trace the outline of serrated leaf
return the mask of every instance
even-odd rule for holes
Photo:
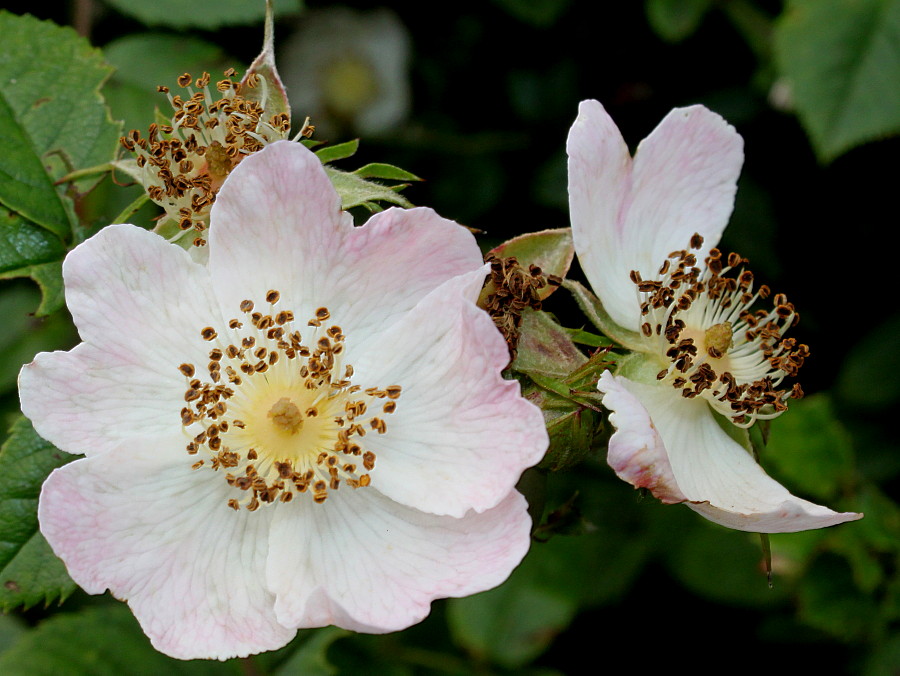
[[[40,603],[46,604],[69,595],[75,588],[62,563],[53,553],[38,529],[37,506],[42,483],[52,470],[69,462],[76,457],[62,452],[36,434],[29,420],[21,416],[12,426],[9,437],[0,450],[0,609],[7,611],[18,606],[28,607]],[[0,668],[0,673],[10,673]]]
[[[4,37],[0,51],[0,82],[2,94],[17,120],[31,140],[38,155],[49,168],[51,178],[57,179],[73,170],[97,166],[109,162],[115,155],[120,129],[111,120],[99,89],[112,71],[104,62],[101,53],[72,30],[47,21],[40,21],[30,16],[17,16],[0,11],[0,32]],[[84,192],[94,186],[101,176],[93,176],[75,182],[79,191]]]
[[[4,149],[0,156],[0,203],[60,237],[66,237],[70,229],[67,212],[27,132],[18,122],[0,89],[0,145]]]
[[[382,163],[370,163],[352,172],[354,175],[364,178],[374,178],[386,180],[409,181],[419,181],[424,180],[412,173],[390,164]]]
[[[351,157],[357,152],[359,145],[359,139],[355,139],[350,141],[335,145],[327,146],[315,151],[316,155],[323,164],[325,164]]]
[[[396,191],[396,187],[385,186],[359,177],[351,173],[344,172],[326,165],[325,170],[338,194],[340,195],[343,209],[348,209],[358,206],[379,209],[375,202],[381,201],[407,208],[413,205]]]
[[[712,4],[712,0],[646,0],[645,9],[648,21],[651,27],[660,37],[669,42],[678,42],[687,38],[696,31]]]
[[[237,659],[224,663],[201,660],[183,661],[168,657],[154,650],[125,604],[116,604],[91,608],[75,613],[62,613],[42,622],[33,630],[25,634],[7,651],[0,656],[0,672],[6,676],[120,676],[155,676],[161,674],[176,676],[239,675],[243,672]]]
[[[900,132],[900,48],[900,2],[894,0],[794,0],[776,26],[775,49],[778,66],[788,81],[798,113],[820,158],[829,161],[858,144]]]
[[[192,27],[207,29],[214,29],[222,26],[250,24],[263,20],[265,13],[265,4],[257,0],[193,0],[187,3],[180,0],[155,0],[151,2],[144,0],[104,0],[121,12],[151,26],[165,26],[182,29]],[[300,11],[303,3],[299,0],[274,0],[276,13],[295,13]]]

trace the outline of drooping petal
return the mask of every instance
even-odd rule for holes
[[[67,452],[86,453],[106,451],[124,438],[152,432],[164,420],[178,426],[186,379],[177,369],[182,362],[206,363],[208,347],[198,336],[206,325],[222,325],[205,268],[191,261],[185,251],[152,233],[130,225],[117,225],[106,228],[74,249],[66,258],[63,266],[67,303],[84,343],[69,353],[43,353],[23,368],[19,378],[22,409],[43,436]]]
[[[388,434],[366,436],[366,446],[378,456],[372,479],[378,490],[400,503],[431,513],[461,517],[471,509],[480,512],[495,506],[509,493],[524,469],[538,462],[546,451],[548,439],[541,411],[521,397],[518,382],[503,379],[500,373],[509,361],[508,347],[488,315],[473,304],[486,272],[480,271],[452,279],[428,295],[398,323],[368,341],[354,365],[359,383],[399,384],[403,389],[395,412],[387,417]]]
[[[528,550],[531,523],[524,498],[514,490],[495,507],[482,513],[469,513],[459,519],[428,514],[397,504],[371,488],[352,490],[344,487],[318,506],[310,501],[296,501],[278,509],[272,529],[267,574],[271,590],[276,594],[275,613],[283,625],[300,628],[332,624],[358,631],[380,633],[404,629],[427,616],[431,601],[437,598],[463,596],[494,587],[504,581]]]
[[[569,133],[567,148],[569,156],[569,200],[575,247],[585,273],[607,312],[621,327],[635,331],[639,326],[635,287],[628,275],[634,270],[651,279],[670,252],[686,248],[694,232],[706,238],[705,250],[717,243],[730,216],[743,156],[743,139],[721,117],[701,106],[674,109],[638,147],[633,160],[617,127],[599,102],[582,101],[578,116]]]
[[[212,212],[209,264],[224,311],[235,315],[242,299],[261,300],[269,289],[276,289],[298,319],[310,317],[317,307],[327,306],[348,336],[380,329],[448,278],[481,267],[482,257],[471,233],[427,209],[390,209],[374,216],[362,227],[354,227],[349,215],[339,211],[340,202],[317,157],[300,144],[279,141],[242,161],[224,183]]]
[[[222,475],[205,469],[191,471],[191,458],[182,450],[156,446],[146,439],[122,445],[106,454],[78,460],[54,471],[44,484],[39,505],[40,529],[75,581],[89,593],[98,594],[108,588],[118,598],[126,600],[156,649],[182,659],[208,657],[223,659],[281,647],[293,637],[294,631],[278,624],[273,614],[274,597],[265,587],[265,564],[273,511],[234,511],[226,505],[228,487]]]
[[[643,477],[647,467],[653,468],[657,482],[671,498],[676,496],[673,489],[678,489],[690,507],[712,521],[735,529],[753,532],[792,532],[829,526],[861,518],[857,513],[839,513],[794,496],[785,488],[767,475],[749,454],[720,427],[708,405],[702,400],[681,398],[673,388],[665,385],[645,385],[607,372],[602,377],[598,387],[604,394],[604,405],[616,412],[610,419],[618,428],[610,442],[611,449],[616,445],[617,474],[634,485],[633,477]],[[659,461],[663,449],[668,457],[668,472]],[[651,466],[648,457],[658,464]]]

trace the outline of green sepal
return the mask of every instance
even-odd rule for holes
[[[580,308],[591,322],[596,327],[605,335],[626,348],[633,349],[638,349],[642,342],[639,334],[623,328],[616,324],[604,309],[600,300],[591,291],[575,280],[564,280],[563,286],[570,291]]]
[[[274,10],[272,0],[266,0],[266,7],[263,49],[252,63],[241,81],[241,95],[247,100],[259,102],[263,109],[263,120],[267,122],[275,115],[286,114],[290,119],[291,109],[285,88],[276,68],[274,52]],[[262,80],[257,86],[253,87],[248,86],[248,79],[255,74]]]
[[[330,166],[325,166],[325,170],[335,189],[341,198],[342,208],[346,210],[355,207],[361,206],[373,212],[381,211],[382,207],[376,203],[385,202],[406,208],[413,206],[408,200],[397,192],[406,185],[401,184],[397,186],[386,186],[334,168]]]
[[[322,164],[326,164],[351,157],[357,152],[360,143],[359,139],[355,139],[339,144],[327,146],[315,151],[316,156],[321,160]]]
[[[9,437],[0,450],[0,609],[7,611],[20,606],[27,608],[40,603],[47,605],[56,600],[63,601],[77,586],[69,577],[63,564],[53,553],[38,529],[37,508],[41,486],[51,471],[77,458],[59,450],[39,436],[26,418],[20,417],[12,426]]]
[[[500,258],[515,257],[522,266],[526,268],[532,264],[541,268],[543,274],[564,278],[568,272],[574,258],[574,245],[570,228],[561,228],[529,233],[517,236],[499,245],[489,252]],[[557,289],[556,285],[547,284],[537,292],[542,301]],[[487,294],[493,290],[486,287]]]

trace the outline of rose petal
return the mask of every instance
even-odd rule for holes
[[[600,388],[604,394],[604,405],[616,412],[610,419],[617,426],[618,444],[615,455],[617,473],[631,483],[650,469],[660,490],[672,498],[678,488],[691,508],[712,521],[735,529],[756,532],[791,532],[824,527],[862,518],[858,513],[839,513],[794,496],[775,480],[771,479],[746,451],[722,429],[705,401],[684,399],[670,386],[641,384],[606,372],[601,379]],[[668,454],[670,472],[659,461],[662,450]],[[651,451],[646,449],[649,438]]]
[[[272,529],[271,548],[267,572],[270,587],[277,596],[275,611],[281,624],[299,628],[332,624],[356,631],[379,633],[404,629],[427,616],[432,599],[467,595],[494,587],[504,581],[528,550],[531,523],[524,498],[514,490],[493,509],[456,518],[430,515],[398,505],[372,488],[339,490],[320,505],[300,500],[278,509]]]
[[[101,593],[108,588],[116,597],[127,601],[156,649],[180,659],[207,657],[222,659],[278,648],[293,638],[294,631],[278,624],[273,613],[274,596],[265,589],[264,570],[273,511],[237,512],[225,505],[231,491],[221,474],[205,468],[190,470],[192,459],[182,450],[155,446],[151,441],[139,440],[102,455],[78,460],[54,471],[44,484],[39,505],[40,530],[63,561],[73,579],[89,593]]]
[[[69,353],[43,353],[21,370],[19,381],[22,411],[32,420],[38,433],[64,450],[75,453],[94,453],[108,450],[124,438],[153,433],[156,425],[171,422],[177,427],[185,389],[185,378],[177,368],[183,363],[206,364],[209,345],[200,338],[200,331],[207,325],[221,325],[221,317],[212,298],[207,272],[180,249],[154,234],[130,225],[113,225],[78,246],[66,257],[63,268],[68,306],[84,342]]]
[[[281,291],[283,306],[292,310],[299,321],[311,317],[316,308],[326,306],[349,337],[379,329],[413,306],[424,295],[450,277],[482,267],[482,258],[473,237],[467,230],[427,209],[390,209],[372,217],[363,227],[354,227],[350,216],[339,211],[340,201],[317,157],[297,142],[276,142],[241,162],[222,187],[212,212],[209,264],[224,311],[233,317],[244,298],[259,302],[270,288]]]
[[[613,120],[597,101],[583,101],[568,137],[570,212],[576,251],[591,285],[615,323],[634,332],[639,328],[635,286],[628,277],[634,269],[651,279],[670,252],[686,248],[694,232],[706,238],[705,250],[717,243],[731,213],[743,155],[743,139],[721,117],[699,105],[673,110],[638,147],[633,161]]]
[[[366,446],[378,456],[372,479],[379,491],[403,504],[432,513],[461,517],[471,509],[480,512],[497,505],[512,489],[524,469],[538,462],[546,451],[548,439],[541,412],[521,397],[518,382],[502,379],[500,372],[510,360],[506,344],[488,315],[473,304],[486,273],[480,271],[451,280],[427,296],[399,322],[367,343],[355,366],[355,379],[366,387],[399,384],[403,389],[395,412],[385,416],[388,434],[366,436]]]

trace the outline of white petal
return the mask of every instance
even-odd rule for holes
[[[182,451],[155,446],[150,442],[142,441],[120,447],[106,454],[78,460],[54,471],[43,486],[39,507],[40,529],[75,581],[89,593],[98,594],[108,588],[118,598],[126,600],[156,649],[175,657],[224,659],[282,647],[295,633],[275,620],[273,595],[266,590],[264,575],[272,510],[234,511],[225,504],[231,492],[222,475],[208,469],[190,470],[192,458]]]
[[[513,490],[498,506],[480,514],[470,513],[460,519],[426,514],[394,503],[371,488],[353,490],[341,488],[320,505],[301,499],[279,506],[272,529],[271,550],[267,570],[270,587],[277,595],[275,610],[282,625],[300,628],[333,624],[357,631],[380,633],[404,629],[427,616],[432,599],[463,596],[491,588],[502,583],[528,550],[531,523],[524,498]]]
[[[691,508],[712,521],[735,529],[756,532],[791,532],[829,526],[861,518],[861,514],[836,512],[794,496],[764,472],[747,451],[722,429],[705,401],[685,399],[669,386],[640,384],[621,377],[603,374],[600,389],[613,397],[604,396],[604,404],[616,412],[611,421],[617,426],[621,444],[630,446],[636,467],[624,467],[616,471],[624,478],[639,473],[640,463],[645,462],[646,452],[639,445],[647,439],[661,440],[668,455],[671,477]],[[626,456],[628,447],[616,450],[620,460]],[[658,457],[659,445],[654,449]]]
[[[635,288],[628,277],[632,270],[639,270],[645,278],[653,278],[669,252],[686,248],[694,232],[706,238],[705,250],[717,243],[732,211],[737,178],[743,161],[743,139],[719,116],[699,105],[673,110],[639,146],[633,161],[615,124],[598,101],[583,101],[568,137],[570,211],[576,250],[585,273],[610,316],[622,327],[635,331],[640,323]]]
[[[597,388],[604,394],[603,405],[610,410],[609,421],[616,429],[609,441],[607,461],[619,477],[637,488],[646,488],[661,501],[668,504],[683,502],[687,499],[676,482],[663,441],[642,404],[626,387],[624,378],[617,378],[608,370],[601,375]]]
[[[367,343],[355,366],[354,380],[366,387],[399,384],[403,389],[394,413],[386,416],[387,434],[366,436],[365,445],[378,456],[371,480],[378,490],[400,503],[431,513],[461,517],[471,509],[481,512],[498,504],[512,489],[524,469],[538,462],[546,451],[548,439],[541,412],[521,397],[518,382],[502,379],[500,372],[510,360],[505,342],[488,315],[473,304],[485,274],[481,271],[453,279],[429,295],[401,321]]]
[[[209,325],[222,326],[205,268],[192,262],[185,251],[154,234],[130,225],[112,225],[78,246],[66,258],[63,266],[67,303],[84,343],[68,353],[43,353],[23,368],[19,378],[22,410],[40,434],[66,451],[77,453],[106,451],[124,438],[151,432],[159,424],[179,427],[186,378],[177,370],[181,363],[206,364],[209,346],[200,337],[200,330]]]
[[[381,329],[397,315],[411,308],[422,296],[450,277],[481,267],[482,259],[471,232],[427,209],[390,209],[371,218],[363,227],[354,227],[348,214],[341,212],[339,199],[316,156],[300,144],[286,141],[274,143],[241,162],[224,183],[211,214],[209,263],[224,312],[236,317],[241,300],[249,299],[259,303],[269,289],[278,289],[283,297],[280,305],[291,310],[303,325],[317,307],[327,306],[347,336]]]

